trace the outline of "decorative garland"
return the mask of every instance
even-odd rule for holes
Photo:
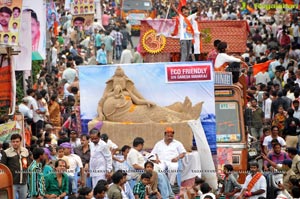
[[[162,51],[164,48],[166,44],[166,37],[163,35],[157,35],[156,31],[153,29],[151,29],[144,34],[142,38],[142,45],[144,49],[148,52],[152,54],[156,54]]]

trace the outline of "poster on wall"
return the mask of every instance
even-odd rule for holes
[[[21,20],[22,0],[13,0],[15,1],[10,1],[0,2],[0,11],[1,15],[0,24],[0,44],[11,46],[15,46],[18,45],[20,35],[19,32]]]
[[[46,5],[45,0],[35,1],[35,3],[32,3],[32,0],[23,0],[23,12],[27,12],[31,14],[31,26],[32,50],[32,54],[35,55],[35,60],[41,60],[45,59],[46,55],[46,14],[45,16],[46,10]]]
[[[232,164],[232,156],[233,152],[232,148],[219,148],[217,149],[218,157],[218,168],[219,174],[220,172],[223,176],[224,175],[223,170],[223,166],[226,164]]]
[[[47,30],[52,27],[53,28],[57,28],[59,24],[59,15],[56,9],[56,5],[55,2],[52,1],[52,2],[46,4],[47,18]]]
[[[95,7],[93,6],[95,5],[94,0],[72,0],[71,5],[71,14],[74,15],[90,14],[94,14]]]
[[[72,24],[74,27],[78,27],[80,31],[81,30],[92,30],[93,21],[94,19],[94,15],[89,14],[87,15],[79,15],[73,16],[72,20]]]
[[[144,144],[144,149],[153,148],[154,144],[163,138],[165,128],[170,126],[175,130],[174,138],[182,142],[186,149],[190,151],[193,141],[193,134],[195,139],[201,161],[197,171],[201,173],[201,169],[210,169],[214,168],[212,156],[207,156],[213,151],[209,148],[216,146],[215,119],[214,85],[213,76],[213,68],[211,62],[195,62],[191,63],[160,63],[130,64],[99,66],[78,66],[80,87],[81,91],[80,96],[80,112],[82,123],[89,125],[89,128],[100,128],[100,131],[108,134],[109,138],[115,142],[120,148],[125,144],[131,145],[134,137],[142,137],[146,140]],[[206,177],[213,180],[215,174],[211,171]],[[83,128],[83,132],[88,132],[88,129]],[[209,134],[213,138],[208,141]]]
[[[19,41],[19,46],[16,47],[16,51],[17,50],[21,52],[17,55],[11,57],[14,59],[15,67],[14,66],[15,71],[30,71],[32,67],[32,55],[31,57],[32,51],[32,40],[30,39],[23,39]],[[20,34],[21,34],[23,38],[31,38],[31,14],[27,12],[23,12],[22,15],[21,23],[21,27]]]

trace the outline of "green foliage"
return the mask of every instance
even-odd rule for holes
[[[43,61],[38,60],[36,61],[32,61],[32,79],[33,77],[32,81],[34,85],[37,81],[37,73],[38,75],[41,69],[41,65]]]
[[[23,72],[21,71],[17,71],[15,72],[16,80],[16,98],[17,102],[16,102],[17,104],[21,102],[21,101],[24,96],[23,80]]]
[[[205,36],[204,37],[204,43],[210,43],[212,41],[211,30],[208,28],[204,29],[201,31],[203,32]]]

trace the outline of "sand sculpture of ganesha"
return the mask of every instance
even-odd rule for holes
[[[121,67],[117,67],[114,75],[106,83],[107,85],[104,91],[103,95],[98,104],[97,113],[98,113],[98,117],[94,119],[101,121],[119,122],[140,123],[149,123],[147,122],[162,123],[177,122],[189,120],[194,120],[199,118],[202,107],[203,102],[198,103],[193,107],[190,100],[187,96],[183,103],[177,102],[169,106],[165,107],[161,107],[152,102],[145,99],[143,97],[137,90],[134,85],[133,81],[128,78]]]

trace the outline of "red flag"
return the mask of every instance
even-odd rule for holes
[[[186,6],[186,0],[180,0],[179,3],[178,7],[178,11],[182,12],[181,11],[181,7],[183,6]]]

